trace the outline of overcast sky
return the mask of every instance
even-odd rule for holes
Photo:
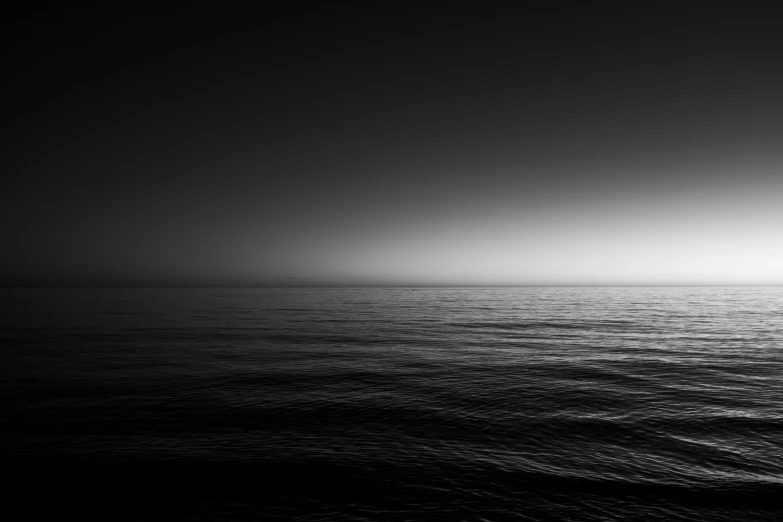
[[[778,21],[766,13],[664,11],[650,12],[543,11],[483,13],[471,11],[303,11],[298,12],[150,14],[139,12],[47,12],[18,18],[6,37],[13,88],[3,158],[11,180],[3,182],[1,284],[376,284],[783,284],[783,46]]]

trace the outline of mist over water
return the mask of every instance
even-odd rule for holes
[[[43,514],[109,520],[343,520],[347,521],[674,520],[725,521],[782,519],[783,477],[783,325],[783,288],[128,288],[108,289],[2,289],[0,334],[4,364],[0,365],[0,446],[6,475],[14,478],[9,497],[31,520]]]

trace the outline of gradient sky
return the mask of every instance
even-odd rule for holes
[[[474,11],[330,10],[310,12],[267,9],[264,13],[181,13],[177,18],[140,12],[40,12],[14,21],[7,44],[13,88],[3,155],[10,181],[3,182],[1,284],[432,284],[457,285],[550,284],[783,284],[783,47],[779,20],[767,13],[696,11],[597,12],[578,10],[478,13]]]

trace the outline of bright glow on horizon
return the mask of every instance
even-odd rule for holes
[[[783,284],[783,241],[778,233],[783,227],[777,193],[773,190],[743,190],[731,190],[671,195],[665,199],[640,197],[598,201],[591,199],[565,207],[531,208],[507,206],[490,212],[456,212],[440,216],[415,228],[403,227],[375,236],[367,235],[322,255],[323,264],[312,266],[313,273],[324,278],[340,282],[441,284]]]

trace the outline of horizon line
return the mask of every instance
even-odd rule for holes
[[[783,283],[758,283],[754,284],[732,283],[698,283],[616,284],[607,283],[601,284],[494,284],[487,285],[471,284],[328,284],[120,284],[76,284],[60,283],[58,284],[0,284],[0,288],[6,289],[13,288],[155,288],[268,288],[272,289],[289,288],[660,288],[694,288],[698,287],[713,288],[764,287],[783,287]]]

